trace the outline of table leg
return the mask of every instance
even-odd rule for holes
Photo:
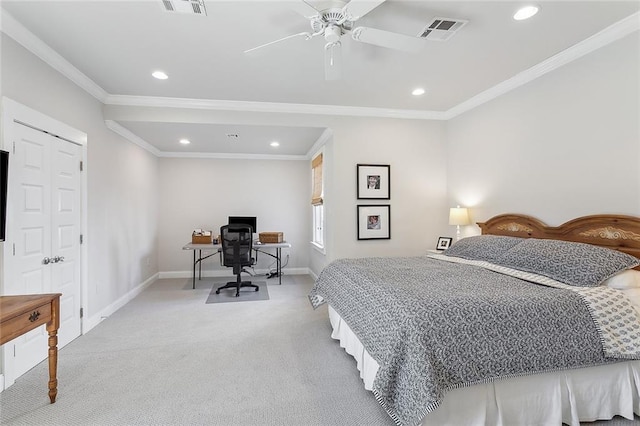
[[[202,257],[201,250],[199,250],[199,266],[198,264],[199,271],[199,275],[198,279],[201,280],[201,275],[202,261]]]
[[[193,289],[195,289],[195,283],[196,265],[196,249],[194,249],[193,252],[193,273],[192,277]]]
[[[277,266],[279,281],[279,285],[281,285],[281,278],[282,274],[281,269],[282,271],[281,264],[281,249],[279,246],[276,251],[277,251]]]
[[[55,403],[56,398],[57,394],[57,351],[58,353],[57,344],[57,329],[53,329],[48,332],[49,336],[48,342],[49,346],[48,354],[49,372],[49,381],[48,385],[49,389],[49,397],[51,403]]]

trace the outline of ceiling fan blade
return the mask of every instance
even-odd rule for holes
[[[306,1],[304,0],[299,0],[292,4],[291,7],[294,11],[306,18],[309,19],[315,16],[319,15],[319,11]]]
[[[387,0],[351,0],[343,9],[344,13],[349,16],[351,21],[355,21],[359,19],[381,4]]]
[[[311,38],[313,34],[306,32],[302,32],[300,33],[299,33],[287,36],[258,46],[244,51],[244,53],[249,53],[268,46],[285,40],[301,36],[303,36],[307,39]]]
[[[325,46],[324,63],[325,61],[325,79],[329,81],[339,80],[341,77],[342,62],[341,53],[341,44],[338,40],[338,42],[327,43]]]
[[[398,50],[414,53],[422,49],[424,45],[424,40],[420,38],[367,27],[357,27],[352,32],[352,38],[357,41]]]

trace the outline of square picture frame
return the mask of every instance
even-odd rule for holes
[[[390,165],[362,164],[357,164],[357,199],[373,199],[390,200]]]
[[[452,242],[453,238],[449,237],[439,237],[437,242],[436,249],[437,250],[445,250],[449,248]]]
[[[390,205],[357,205],[357,239],[360,240],[383,239],[391,239],[390,228]]]

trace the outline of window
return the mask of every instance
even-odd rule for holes
[[[323,154],[321,153],[314,157],[311,164],[312,168],[312,195],[311,202],[313,210],[313,238],[312,243],[321,248],[324,247],[324,220],[323,191],[323,177],[322,173],[323,167]]]
[[[319,246],[323,246],[324,241],[323,240],[323,218],[324,212],[323,205],[314,205],[313,208],[313,223],[314,227],[313,238],[313,242]]]

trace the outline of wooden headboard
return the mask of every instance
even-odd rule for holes
[[[544,238],[579,242],[597,245],[621,251],[640,258],[640,217],[621,215],[594,215],[581,217],[574,219],[556,227],[548,226],[533,217],[517,214],[503,214],[492,218],[482,223],[478,221],[482,234],[495,235],[502,235],[529,238]]]

